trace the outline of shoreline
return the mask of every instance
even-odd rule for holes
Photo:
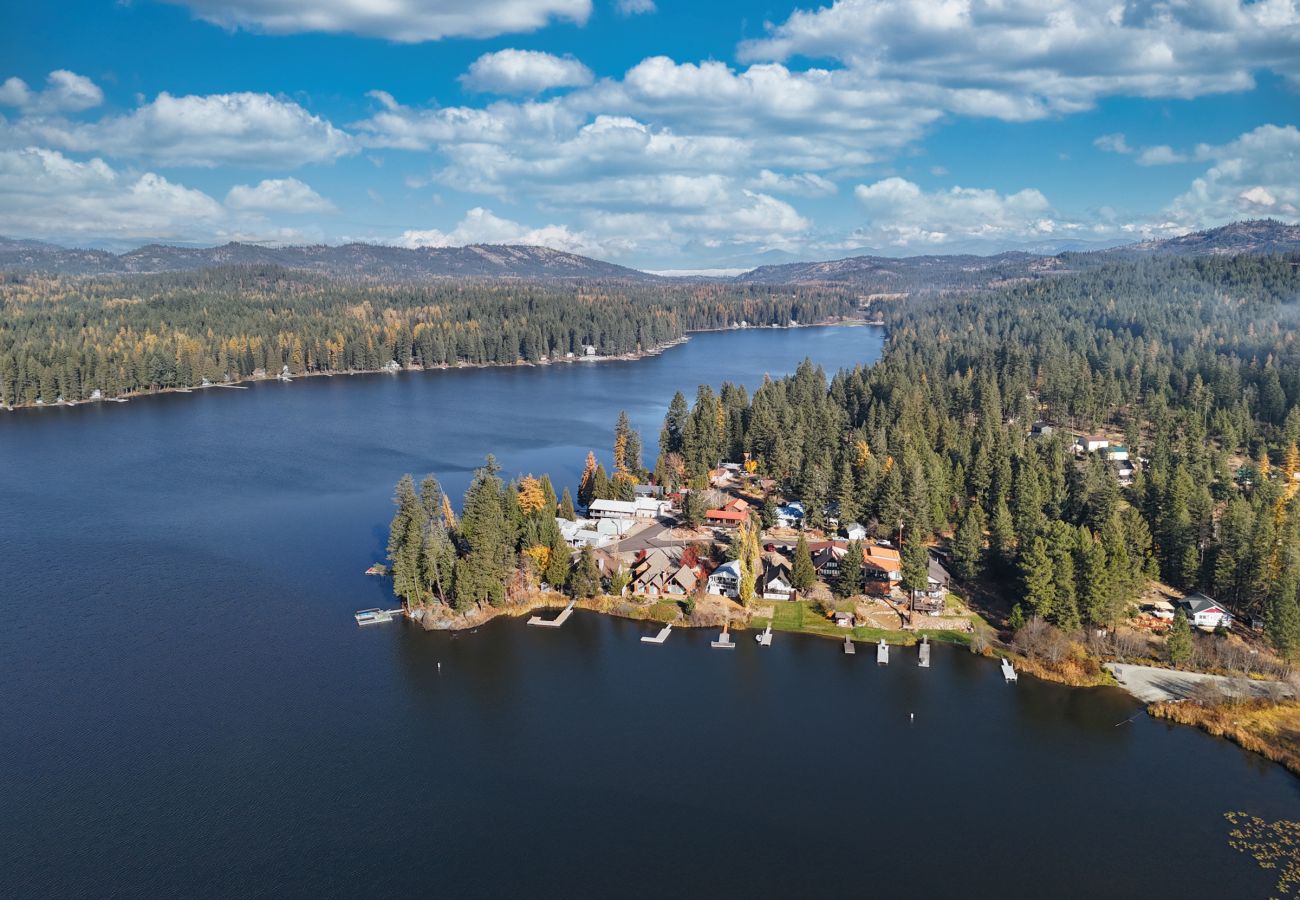
[[[829,320],[808,324],[801,323],[781,325],[753,325],[708,329],[694,329],[686,332],[680,337],[646,349],[607,356],[578,356],[529,361],[472,363],[468,362],[447,363],[430,367],[414,366],[391,368],[334,370],[330,371],[317,370],[295,374],[283,379],[278,375],[249,376],[228,381],[161,388],[156,390],[127,392],[114,397],[47,403],[26,403],[14,406],[0,406],[0,410],[13,413],[54,409],[68,409],[116,403],[126,403],[133,399],[203,391],[211,389],[247,389],[250,384],[279,381],[287,383],[306,378],[365,375],[390,375],[498,368],[521,368],[609,362],[632,362],[656,357],[673,348],[687,343],[692,335],[733,331],[772,330],[824,327],[884,327],[882,323],[851,318]]]

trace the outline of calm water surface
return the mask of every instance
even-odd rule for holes
[[[1268,818],[1300,817],[1300,781],[1226,743],[1147,719],[1125,694],[1002,682],[996,665],[941,647],[926,671],[904,650],[882,669],[870,654],[845,658],[834,643],[782,635],[762,653],[745,635],[734,653],[710,652],[705,634],[678,632],[661,648],[639,645],[643,626],[581,613],[556,633],[501,621],[462,636],[425,634],[402,623],[358,629],[350,612],[388,602],[383,584],[361,573],[382,554],[393,483],[402,472],[435,472],[458,497],[485,453],[496,452],[507,474],[548,471],[571,485],[589,448],[606,453],[617,411],[626,407],[651,448],[671,393],[729,379],[753,386],[811,356],[830,370],[877,358],[881,333],[863,328],[704,334],[658,358],[630,363],[307,380],[0,417],[0,895],[312,895],[637,896],[862,894],[928,896],[1267,897],[1271,880],[1226,847],[1223,811],[1240,808]]]

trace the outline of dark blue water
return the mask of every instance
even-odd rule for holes
[[[676,633],[662,648],[639,645],[640,625],[583,614],[555,633],[498,621],[471,635],[426,634],[402,623],[358,629],[350,612],[387,602],[384,584],[361,573],[382,554],[393,483],[401,473],[434,471],[457,496],[486,452],[496,452],[508,474],[547,471],[572,484],[589,448],[606,455],[617,410],[626,407],[651,447],[671,393],[729,379],[753,386],[811,356],[831,370],[877,358],[880,332],[861,328],[710,334],[643,362],[307,380],[0,417],[0,895],[266,895],[625,896],[860,893],[998,896],[1267,896],[1270,879],[1227,848],[1222,812],[1240,808],[1268,818],[1300,817],[1299,783],[1281,769],[1199,733],[1131,716],[1139,707],[1120,693],[1001,682],[996,665],[938,647],[932,669],[920,671],[906,653],[881,670],[870,655],[844,658],[833,643],[783,636],[761,653],[746,636],[730,655],[708,650],[706,634]]]

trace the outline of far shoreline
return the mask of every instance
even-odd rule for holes
[[[56,409],[72,409],[126,403],[130,400],[219,389],[246,389],[253,384],[272,382],[289,382],[309,378],[364,375],[393,375],[501,368],[512,369],[609,362],[633,362],[655,357],[688,342],[692,335],[741,331],[785,330],[831,327],[885,327],[883,322],[858,318],[839,318],[816,322],[779,325],[740,325],[721,328],[688,330],[680,337],[649,348],[622,354],[562,357],[533,361],[471,363],[467,362],[447,363],[429,367],[417,366],[327,371],[318,370],[289,375],[288,379],[269,374],[258,377],[249,376],[228,381],[161,388],[156,390],[129,392],[113,397],[39,404],[31,403],[14,406],[0,406],[0,410],[12,413],[25,413]]]

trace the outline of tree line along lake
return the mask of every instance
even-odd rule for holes
[[[1241,809],[1266,819],[1300,818],[1300,783],[1280,767],[1196,731],[1151,720],[1121,691],[1002,681],[996,665],[954,648],[935,647],[932,668],[918,669],[911,650],[897,651],[888,668],[815,638],[782,634],[763,652],[743,635],[734,654],[710,653],[707,633],[682,633],[654,648],[636,640],[652,626],[579,613],[559,632],[498,620],[471,634],[427,634],[402,622],[358,630],[352,610],[393,604],[387,583],[361,573],[383,554],[393,484],[403,472],[434,473],[457,499],[486,453],[496,453],[506,476],[533,472],[573,487],[588,449],[607,461],[614,418],[625,408],[650,447],[672,393],[790,373],[807,356],[830,372],[878,358],[880,330],[842,327],[703,333],[659,356],[628,362],[327,378],[5,414],[0,421],[0,551],[5,628],[0,630],[1,889],[5,895],[330,895],[422,893],[483,896],[817,894],[848,890],[928,895],[1268,897],[1274,879],[1228,847],[1224,812]]]

